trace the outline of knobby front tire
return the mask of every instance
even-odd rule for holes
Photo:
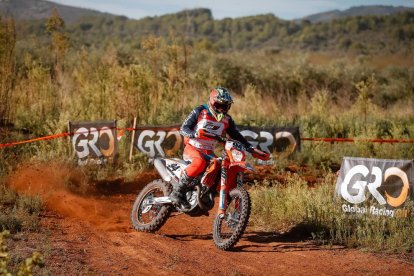
[[[241,188],[237,188],[230,191],[229,196],[230,198],[224,216],[217,215],[214,222],[213,231],[213,239],[216,247],[222,250],[228,250],[232,249],[239,240],[243,234],[245,230],[249,220],[251,209],[251,205],[250,198],[248,192]]]

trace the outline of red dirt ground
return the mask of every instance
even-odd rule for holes
[[[133,183],[125,184],[121,182],[110,183],[98,194],[91,196],[83,196],[68,191],[63,183],[69,179],[78,176],[63,165],[55,164],[47,167],[43,165],[23,167],[8,179],[8,183],[20,193],[31,194],[39,194],[45,203],[47,209],[41,216],[42,231],[32,234],[25,242],[27,247],[43,249],[46,260],[46,273],[53,275],[77,275],[81,274],[116,275],[273,275],[368,275],[414,275],[414,265],[400,256],[374,254],[338,247],[330,248],[316,245],[310,241],[294,238],[271,232],[262,232],[249,228],[232,252],[223,252],[215,248],[212,239],[212,227],[214,211],[207,217],[192,218],[185,215],[173,215],[156,235],[132,231],[129,219],[130,211],[137,192],[149,181],[156,178],[156,173],[150,172],[139,175]]]

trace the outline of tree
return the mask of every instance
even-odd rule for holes
[[[59,78],[63,71],[64,58],[69,46],[69,40],[67,36],[64,31],[65,25],[64,21],[59,15],[55,7],[52,11],[51,16],[48,20],[46,24],[46,32],[50,35],[52,39],[52,43],[51,47],[53,51],[54,57],[54,66],[56,76]]]

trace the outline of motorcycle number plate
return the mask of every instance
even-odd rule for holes
[[[166,159],[166,166],[170,172],[174,173],[173,174],[179,178],[181,176],[181,172],[184,167],[184,165],[174,161]]]

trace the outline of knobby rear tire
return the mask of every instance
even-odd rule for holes
[[[154,205],[150,208],[156,208],[155,211],[157,212],[155,217],[149,222],[145,223],[140,218],[140,213],[144,199],[151,194],[151,192],[159,191],[162,192],[163,196],[168,196],[170,193],[169,185],[162,180],[158,179],[153,181],[146,185],[143,189],[138,195],[133,205],[131,213],[131,220],[133,228],[138,231],[147,232],[154,232],[160,229],[165,223],[169,217],[171,213],[171,206],[167,205],[159,206]]]
[[[249,195],[247,191],[241,188],[237,188],[232,190],[229,194],[230,198],[228,204],[230,207],[231,202],[238,198],[242,201],[238,204],[241,204],[240,216],[237,224],[232,234],[229,238],[223,238],[221,230],[222,223],[226,223],[223,218],[220,217],[220,215],[217,215],[214,222],[213,231],[213,239],[216,247],[222,250],[228,250],[232,249],[239,240],[243,234],[247,226],[249,220],[251,209],[251,204]]]

